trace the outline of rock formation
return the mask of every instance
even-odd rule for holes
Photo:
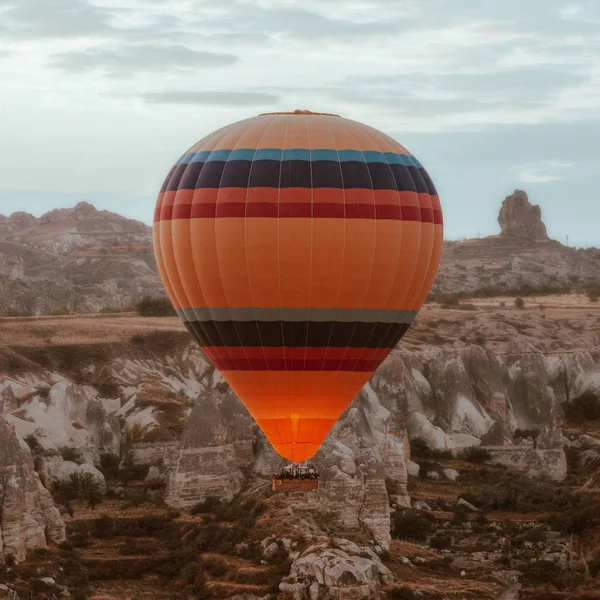
[[[311,545],[293,562],[289,576],[280,585],[280,590],[293,600],[369,600],[380,597],[381,585],[391,584],[394,580],[391,572],[369,548],[362,548],[353,543],[343,539],[334,539],[329,542],[324,542]]]
[[[563,481],[567,475],[567,464],[565,452],[561,449],[535,450],[531,448],[515,446],[513,447],[505,446],[503,447],[484,447],[491,455],[490,463],[503,465],[532,476],[545,477],[558,482]]]
[[[253,460],[253,432],[252,421],[240,402],[231,391],[221,395],[215,391],[199,398],[187,421],[177,456],[170,471],[165,499],[167,504],[181,508],[189,508],[211,497],[229,500],[240,491],[244,478],[241,468],[250,465]]]
[[[146,294],[161,296],[164,292],[157,273],[151,246],[151,228],[144,224],[107,211],[96,210],[90,203],[82,202],[70,209],[56,209],[38,218],[23,212],[0,218],[0,314],[49,314],[53,311],[97,312],[103,308],[113,307],[119,309],[125,308]]]
[[[49,493],[42,485],[38,475],[34,469],[33,459],[29,447],[16,433],[14,427],[0,420],[0,553],[4,556],[12,555],[18,560],[23,560],[28,550],[45,547],[48,542],[59,543],[65,539],[65,525]]]
[[[501,236],[511,236],[535,240],[547,240],[548,238],[545,226],[541,218],[541,208],[537,205],[531,205],[526,192],[522,190],[515,190],[513,194],[507,197],[503,202],[498,218],[501,229]]]

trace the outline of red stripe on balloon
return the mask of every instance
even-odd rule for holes
[[[358,204],[321,203],[317,204],[297,203],[266,203],[221,202],[217,203],[203,203],[191,204],[185,203],[162,207],[155,215],[155,220],[165,221],[175,219],[202,218],[250,218],[254,217],[273,218],[333,218],[398,220],[442,224],[441,210],[412,206]]]

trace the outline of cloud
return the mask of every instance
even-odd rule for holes
[[[90,3],[85,0],[0,0],[0,7],[8,32],[19,39],[28,38],[53,37],[63,38],[67,37],[82,37],[90,35],[106,33],[110,31],[111,12],[103,8]]]
[[[233,107],[266,105],[271,106],[280,102],[280,98],[276,95],[264,92],[244,92],[222,91],[177,91],[176,90],[163,92],[142,94],[142,98],[148,102],[158,104],[183,104],[228,106]]]
[[[562,174],[558,173],[557,170],[567,168],[573,165],[570,163],[551,161],[546,161],[546,162],[537,167],[533,166],[520,170],[519,176],[520,182],[533,184],[538,183],[548,183],[561,180],[563,179]]]
[[[76,51],[57,54],[53,56],[53,65],[61,69],[73,73],[80,73],[96,70],[103,71],[113,77],[132,76],[139,72],[159,72],[196,69],[201,68],[230,66],[240,61],[239,57],[233,54],[198,51],[180,45],[166,46],[150,45],[146,44],[112,49],[97,48],[84,51]]]

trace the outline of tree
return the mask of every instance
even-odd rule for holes
[[[135,306],[137,313],[141,316],[149,317],[170,316],[176,316],[176,313],[169,299],[165,297],[154,297],[146,296],[139,301]]]

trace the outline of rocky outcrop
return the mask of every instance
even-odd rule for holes
[[[113,307],[118,310],[127,307],[145,295],[165,295],[157,273],[151,246],[151,228],[144,224],[107,211],[98,211],[89,203],[81,202],[71,209],[57,209],[37,218],[26,213],[15,213],[8,217],[0,217],[0,315],[6,312],[10,315],[27,314],[49,314],[53,311],[98,312],[101,308]]]
[[[22,438],[33,433],[45,450],[57,451],[65,447],[74,449],[79,455],[79,462],[88,462],[98,466],[102,454],[118,456],[120,452],[120,444],[121,430],[118,418],[113,414],[108,413],[97,391],[90,386],[80,386],[62,379],[50,386],[43,380],[34,381],[31,377],[27,383],[26,378],[19,381],[13,381],[11,389],[27,392],[26,399],[21,401],[8,413],[7,418],[16,428]]]
[[[179,450],[168,479],[165,502],[174,507],[189,508],[211,497],[229,500],[240,490],[244,477],[240,467],[251,465],[253,458],[253,427],[250,417],[234,394],[230,391],[224,394],[213,391],[200,397],[190,415],[183,434]]]
[[[563,481],[567,475],[567,464],[565,452],[561,449],[540,450],[536,450],[532,448],[514,446],[492,447],[488,446],[484,448],[489,452],[491,457],[489,461],[492,464],[501,464],[513,469],[527,474],[533,476],[542,477],[546,477],[555,481]]]
[[[547,240],[548,238],[545,226],[541,218],[541,208],[537,205],[531,205],[526,192],[522,190],[515,190],[513,194],[507,197],[504,201],[498,217],[498,221],[501,227],[501,235],[506,236],[521,237],[533,240]]]
[[[33,459],[28,446],[16,433],[15,428],[0,420],[0,554],[5,556],[12,555],[18,560],[23,560],[29,550],[46,546],[47,542],[58,543],[65,539],[65,525],[48,492],[43,486],[34,468]]]
[[[393,583],[393,575],[370,548],[362,548],[351,542],[341,539],[334,539],[328,542],[322,542],[310,546],[293,562],[290,573],[279,586],[280,590],[293,600],[372,600],[380,598],[381,586]]]

